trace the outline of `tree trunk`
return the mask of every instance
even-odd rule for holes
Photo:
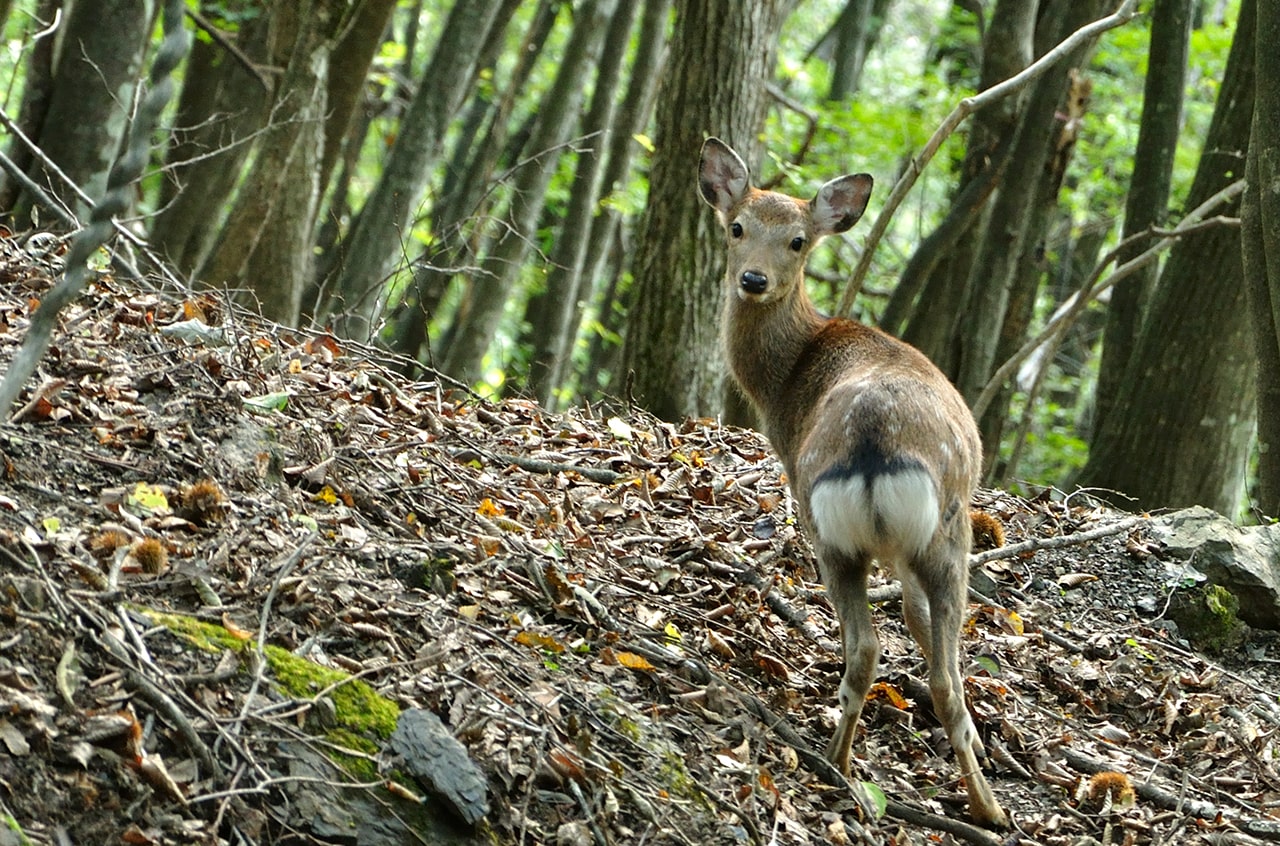
[[[1262,515],[1280,518],[1280,55],[1275,46],[1280,43],[1280,12],[1275,3],[1258,0],[1255,58],[1258,81],[1246,175],[1248,183],[1242,206],[1243,256],[1247,295],[1258,365],[1258,389],[1257,408],[1259,457],[1255,506]],[[1244,0],[1250,6],[1256,0]]]
[[[25,69],[26,73],[22,101],[19,108],[18,127],[28,139],[38,140],[41,134],[50,98],[53,79],[53,63],[55,39],[51,33],[41,38],[31,46]],[[22,192],[22,186],[4,171],[0,176],[0,212],[13,212]],[[9,156],[18,170],[24,173],[30,172],[35,157],[30,147],[15,135],[10,144]],[[51,23],[60,5],[60,0],[40,0],[34,19],[28,20],[26,25],[29,32],[41,30]],[[21,218],[15,222],[19,228],[24,227],[30,222]]]
[[[272,124],[263,135],[251,168],[245,176],[218,243],[200,272],[206,284],[247,289],[264,316],[288,326],[297,324],[303,291],[310,278],[313,259],[312,239],[321,190],[318,177],[323,146],[329,59],[346,4],[343,0],[307,0],[297,6],[282,3],[271,25],[280,25],[284,43],[293,45],[273,108]]]
[[[1050,140],[1058,121],[1056,115],[1068,85],[1069,71],[1080,62],[1091,46],[1082,44],[1074,53],[1041,76],[1034,84],[1019,125],[1011,159],[993,205],[966,287],[970,293],[958,338],[961,356],[955,384],[970,403],[980,394],[991,376],[1019,260],[1029,239],[1029,225],[1050,151]],[[1098,0],[1047,0],[1042,9],[1037,54],[1042,55],[1095,16]],[[988,458],[994,454],[999,444],[984,443]],[[1032,245],[1043,233],[1030,233]]]
[[[849,98],[857,91],[867,55],[877,39],[891,0],[848,0],[831,33],[835,41],[832,58],[831,80],[827,96],[828,100],[837,101]]]
[[[382,43],[396,0],[361,0],[349,23],[344,27],[332,55],[326,99],[327,105],[324,138],[318,181],[320,186],[327,186],[364,93],[372,61]]]
[[[387,281],[405,251],[404,243],[420,203],[448,126],[474,79],[481,47],[492,26],[504,28],[506,22],[496,17],[503,0],[456,0],[408,111],[400,125],[397,138],[378,181],[360,213],[348,238],[339,245],[340,254],[335,287],[341,310],[336,316],[335,328],[344,335],[365,341],[374,333]]]
[[[1142,112],[1130,186],[1127,197],[1122,238],[1127,238],[1164,222],[1167,215],[1174,159],[1179,134],[1187,68],[1193,0],[1155,0],[1151,21],[1148,71],[1145,81]],[[1154,262],[1111,291],[1103,342],[1099,378],[1095,394],[1097,424],[1102,425],[1118,401],[1119,379],[1134,352],[1134,346],[1145,306],[1158,275],[1158,265]],[[1139,242],[1119,256],[1118,263],[1133,259],[1148,246]]]
[[[1255,369],[1242,268],[1240,230],[1229,227],[1219,227],[1181,239],[1173,248],[1151,298],[1135,350],[1120,381],[1119,401],[1095,434],[1080,485],[1123,493],[1142,509],[1203,505],[1234,517],[1240,508],[1255,414]],[[1243,175],[1254,102],[1254,3],[1243,3],[1226,69],[1187,205],[1192,208]]]
[[[219,44],[197,38],[190,55],[174,121],[175,127],[166,156],[166,178],[160,194],[160,210],[152,223],[150,241],[183,275],[193,276],[206,259],[218,237],[221,221],[219,212],[227,206],[253,147],[252,138],[266,120],[277,75],[252,71]],[[278,42],[279,27],[272,27],[270,14],[252,17],[238,28],[235,44],[241,55],[256,65],[271,67],[287,63],[288,45],[273,45],[273,35]],[[203,7],[212,23],[217,24],[210,2]]]
[[[658,416],[670,420],[715,413],[722,407],[725,370],[717,338],[721,277],[723,273],[722,234],[695,191],[694,178],[701,143],[709,135],[719,135],[753,162],[759,162],[760,136],[768,103],[765,82],[773,77],[779,30],[793,4],[790,0],[760,0],[748,4],[726,0],[678,0],[672,59],[658,102],[656,152],[650,177],[649,199],[640,223],[633,273],[638,296],[629,316],[622,367],[634,373],[633,392],[642,405]]]
[[[135,91],[139,82],[142,57],[155,11],[154,0],[102,0],[75,4],[66,23],[66,32],[55,59],[54,74],[48,106],[37,143],[45,155],[95,203],[101,196],[131,114]],[[62,179],[35,160],[27,174],[51,196],[79,219],[86,220],[89,207]],[[30,209],[34,198],[24,197],[19,201],[18,218],[23,219]]]
[[[582,128],[584,139],[578,149],[576,170],[568,206],[550,258],[550,266],[544,291],[530,299],[526,312],[533,350],[527,388],[545,407],[552,408],[558,375],[563,369],[563,359],[571,355],[577,327],[574,318],[579,312],[578,302],[583,290],[583,272],[589,246],[597,235],[595,231],[605,155],[611,149],[616,97],[638,4],[628,2],[623,4],[610,22],[589,110]]]
[[[1013,273],[1013,281],[995,352],[995,363],[1001,364],[1014,354],[1026,340],[1047,268],[1050,240],[1055,221],[1063,219],[1069,229],[1070,215],[1059,212],[1059,195],[1087,109],[1092,88],[1091,82],[1075,69],[1069,69],[1065,100],[1055,108],[1054,130],[1047,161],[1040,176],[1034,200],[1027,212],[1028,221],[1023,245]],[[1010,417],[1009,408],[1015,386],[1010,382],[1003,387],[982,416],[979,425],[986,451],[987,483],[992,484],[1000,460],[1004,428]],[[1039,384],[1052,361],[1046,361],[1037,380]],[[1035,397],[1029,397],[1026,406],[1030,407]],[[1015,455],[1010,463],[1018,463]],[[1013,449],[1020,449],[1020,441]]]
[[[535,226],[543,208],[547,188],[559,162],[560,146],[567,140],[580,118],[579,109],[584,93],[582,80],[596,53],[618,0],[589,0],[576,9],[573,31],[554,82],[543,100],[527,147],[531,158],[516,173],[509,203],[498,238],[470,280],[468,306],[455,316],[455,329],[441,369],[465,381],[475,381],[480,375],[483,358],[498,329],[505,305],[534,237]]]
[[[634,154],[640,147],[634,136],[642,132],[653,112],[657,84],[666,66],[668,50],[667,24],[672,0],[646,0],[628,91],[617,116],[604,176],[602,193],[607,196],[622,187],[630,171]],[[583,284],[592,288],[580,294],[572,325],[580,328],[589,308],[596,316],[595,327],[588,345],[587,368],[599,386],[601,373],[591,371],[602,365],[598,352],[606,337],[615,342],[620,336],[620,316],[612,308],[623,253],[617,237],[623,218],[621,211],[602,202],[584,261]],[[576,381],[575,392],[586,380],[576,380],[571,370],[572,350],[567,350],[560,356],[558,369],[551,379],[556,384],[563,385],[568,381]],[[609,293],[605,297],[600,290],[607,273]]]

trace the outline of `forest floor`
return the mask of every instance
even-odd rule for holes
[[[990,781],[1016,827],[999,835],[966,824],[964,790],[929,703],[920,653],[905,632],[891,585],[877,577],[876,617],[885,653],[856,744],[853,780],[847,784],[819,757],[835,725],[840,664],[835,625],[777,463],[760,435],[699,419],[672,426],[635,412],[586,409],[555,415],[526,400],[483,401],[443,380],[406,381],[386,358],[323,335],[279,329],[206,295],[184,296],[102,274],[61,318],[51,348],[12,422],[0,428],[0,813],[0,844],[307,843],[693,844],[928,843],[1252,843],[1275,838],[1280,779],[1276,766],[1278,641],[1268,633],[1215,660],[1190,650],[1163,612],[1172,589],[1153,520],[1106,510],[1082,495],[981,493],[975,504],[1003,520],[1008,546],[974,567],[974,593],[964,634],[966,694],[991,756]],[[7,237],[0,240],[0,371],[5,369],[58,268],[59,258]],[[462,746],[440,743],[424,764],[440,780],[432,792],[388,740],[400,712],[433,711]],[[487,796],[458,786],[474,767]]]

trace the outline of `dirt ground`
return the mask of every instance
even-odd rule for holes
[[[1003,521],[1007,545],[976,564],[964,643],[967,698],[991,755],[989,779],[1016,828],[995,834],[965,823],[963,787],[927,698],[921,655],[904,631],[892,585],[879,579],[875,613],[885,653],[856,744],[853,780],[846,784],[819,756],[836,723],[837,631],[778,465],[761,436],[704,419],[670,425],[626,409],[589,408],[558,416],[524,400],[483,401],[436,375],[410,382],[390,358],[318,333],[283,330],[231,308],[220,299],[102,274],[60,319],[52,346],[0,438],[0,815],[0,844],[482,843],[523,844],[1096,843],[1250,844],[1278,838],[1276,637],[1258,632],[1224,656],[1198,655],[1164,614],[1171,594],[1186,584],[1168,571],[1150,521],[1051,490],[1031,500],[987,490],[974,504]],[[5,237],[0,240],[0,367],[6,370],[59,266],[59,250]],[[439,717],[429,751],[410,754],[390,739],[401,712]],[[480,796],[460,785],[474,771]]]

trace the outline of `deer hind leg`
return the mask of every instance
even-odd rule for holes
[[[875,675],[880,649],[873,623],[867,593],[867,578],[871,559],[864,554],[848,555],[828,547],[819,551],[819,562],[827,592],[839,618],[845,668],[838,694],[842,714],[826,754],[828,759],[847,775],[850,771],[850,757],[852,742],[867,693]]]
[[[979,760],[985,757],[985,750],[966,705],[959,665],[959,635],[967,602],[966,562],[962,556],[949,557],[945,560],[930,562],[924,566],[914,566],[903,576],[904,616],[913,635],[919,642],[929,664],[929,686],[935,710],[953,748],[969,795],[970,815],[975,821],[992,826],[1007,826],[1008,820],[995,798],[979,766]]]

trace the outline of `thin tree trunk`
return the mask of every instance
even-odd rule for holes
[[[506,27],[496,16],[503,0],[456,0],[407,114],[400,125],[396,141],[379,180],[358,217],[350,235],[339,247],[340,255],[335,288],[341,306],[334,322],[336,330],[349,337],[366,340],[375,330],[386,281],[404,253],[403,245],[430,176],[430,169],[440,151],[445,131],[475,77],[480,49],[492,26]]]
[[[1258,479],[1255,506],[1263,516],[1280,517],[1280,83],[1280,55],[1275,46],[1280,43],[1280,11],[1274,3],[1258,0],[1255,59],[1259,83],[1254,110],[1246,176],[1248,183],[1242,206],[1244,272],[1258,366]],[[1256,0],[1243,0],[1252,5]]]
[[[396,0],[361,0],[350,22],[343,30],[332,54],[326,101],[325,131],[318,181],[321,186],[327,186],[340,155],[358,106],[363,97],[372,60],[381,46]]]
[[[496,333],[512,287],[529,251],[536,221],[541,214],[548,186],[559,159],[561,145],[567,140],[579,116],[578,112],[584,93],[581,78],[594,59],[617,0],[590,0],[576,9],[574,29],[554,81],[540,107],[538,118],[528,143],[531,159],[517,171],[509,204],[497,241],[472,277],[468,308],[455,315],[455,332],[446,352],[442,370],[463,380],[472,382],[479,376],[483,358]]]
[[[960,227],[948,239],[954,247],[936,262],[904,330],[903,337],[924,352],[947,374],[954,377],[958,368],[957,330],[969,295],[968,287],[978,245],[988,217],[988,208],[984,207],[979,214],[967,213],[968,229]],[[985,36],[979,89],[984,90],[1020,72],[1032,61],[1038,0],[997,0]],[[1001,101],[974,116],[958,191],[963,192],[971,182],[982,180],[989,168],[1006,165],[1004,158],[996,155],[998,147],[1017,133],[1019,112],[1026,98],[1026,94]]]
[[[333,46],[331,40],[345,6],[344,0],[308,0],[295,9],[285,4],[276,18],[292,50],[273,110],[273,127],[264,135],[250,171],[246,174],[218,243],[201,270],[204,283],[246,288],[265,316],[286,325],[295,325],[299,317],[302,293],[312,274],[312,238],[321,188],[318,177],[323,144],[329,57]]]
[[[831,80],[827,95],[827,100],[838,101],[850,97],[857,91],[867,56],[877,39],[891,0],[848,0],[832,30],[835,42],[832,59]]]
[[[474,98],[464,117],[439,196],[431,214],[432,248],[414,262],[413,279],[390,317],[389,345],[414,361],[431,359],[434,351],[426,348],[429,321],[433,319],[448,287],[465,266],[472,264],[475,251],[467,226],[468,216],[479,212],[500,151],[507,137],[509,117],[544,47],[563,0],[541,0],[520,46],[517,61],[502,95],[495,105],[484,94]],[[495,27],[481,50],[480,68],[493,68],[503,44]],[[506,0],[498,18],[508,19],[521,0]],[[489,128],[479,145],[472,145],[488,117]]]
[[[22,101],[19,108],[18,127],[28,139],[38,140],[41,135],[52,89],[55,38],[52,33],[47,33],[31,45],[25,68],[26,73]],[[0,211],[7,213],[13,211],[22,191],[21,185],[4,171],[0,176]],[[61,0],[40,0],[34,18],[27,22],[28,31],[38,31],[52,22]],[[30,172],[34,158],[33,151],[15,135],[10,144],[9,157],[22,172]],[[15,222],[21,227],[28,225],[29,220],[19,219]]]
[[[56,62],[47,110],[37,142],[41,150],[77,186],[95,202],[104,192],[110,167],[115,160],[130,117],[144,50],[156,8],[153,0],[99,0],[93,3],[77,3],[71,11]],[[87,218],[88,204],[78,198],[73,188],[38,162],[33,162],[27,174],[61,205],[82,220]],[[17,216],[22,220],[32,207],[33,198],[24,197],[19,202]]]
[[[550,266],[544,291],[530,299],[525,312],[534,349],[527,387],[544,406],[551,407],[556,386],[555,375],[562,370],[562,358],[571,354],[576,331],[573,319],[577,313],[584,264],[597,218],[605,154],[611,147],[616,98],[638,5],[624,2],[610,23],[593,92],[591,105],[582,127],[583,142],[578,148],[577,167],[570,192],[570,201],[550,258]]]
[[[1035,200],[1028,212],[1027,232],[1013,276],[1013,282],[996,350],[995,362],[1003,363],[1025,343],[1046,269],[1045,264],[1053,221],[1057,218],[1060,191],[1086,111],[1092,87],[1090,81],[1073,69],[1068,72],[1069,81],[1065,98],[1055,111],[1054,135],[1049,152],[1049,160],[1043,170]],[[979,422],[983,443],[987,445],[986,462],[989,483],[993,482],[993,472],[997,467],[1005,424],[1009,419],[1009,405],[1015,387],[1008,383],[990,404]],[[1044,362],[1043,374],[1052,362]]]
[[[972,403],[990,379],[1018,262],[1028,238],[1028,227],[1049,153],[1050,139],[1055,127],[1057,110],[1067,84],[1068,72],[1090,48],[1082,45],[1073,55],[1048,71],[1035,83],[1019,127],[1014,150],[1004,181],[991,208],[991,214],[966,286],[970,293],[959,338],[961,354],[956,382],[961,393]],[[1037,52],[1040,56],[1080,26],[1093,19],[1098,0],[1047,0],[1039,26],[1041,33]],[[988,454],[993,454],[998,444],[985,443]]]
[[[646,0],[627,93],[618,115],[603,179],[603,193],[607,195],[621,187],[627,178],[635,152],[639,146],[634,136],[642,132],[653,112],[657,84],[667,64],[668,44],[667,24],[672,0]],[[582,284],[592,289],[579,293],[572,325],[580,328],[589,302],[597,315],[600,331],[592,335],[593,342],[602,333],[617,333],[618,327],[610,324],[619,319],[618,315],[600,308],[602,299],[596,292],[612,254],[614,266],[618,265],[615,234],[620,228],[622,213],[606,204],[601,208],[592,232],[592,238],[584,264]],[[560,355],[558,371],[552,377],[553,383],[562,385],[570,379],[571,349]],[[617,272],[610,274],[610,285],[616,285]],[[587,362],[594,362],[596,357],[588,355]],[[612,295],[602,301],[612,303]]]
[[[212,210],[227,207],[253,147],[252,138],[266,120],[277,75],[254,73],[219,44],[197,38],[189,58],[166,158],[166,178],[160,194],[160,210],[151,223],[150,241],[183,274],[192,277],[207,258],[217,239],[222,219]],[[287,61],[288,45],[278,45],[280,28],[272,26],[269,16],[259,16],[245,22],[238,31],[236,45],[247,61],[269,67]]]
[[[1173,166],[1179,133],[1187,69],[1193,0],[1155,0],[1151,19],[1148,71],[1144,85],[1143,106],[1134,158],[1134,167],[1126,203],[1122,238],[1127,238],[1165,221],[1171,187]],[[1121,376],[1132,356],[1142,317],[1158,273],[1158,265],[1154,262],[1114,289],[1109,299],[1096,394],[1096,425],[1102,425],[1120,399],[1117,393]],[[1148,247],[1138,243],[1118,258],[1118,263],[1128,261]]]

